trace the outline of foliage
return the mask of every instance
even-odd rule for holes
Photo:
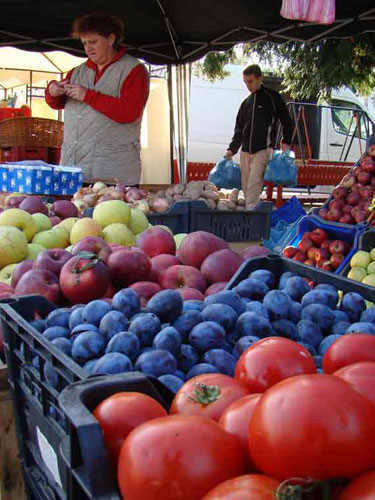
[[[231,63],[237,62],[237,57],[234,48],[224,52],[211,52],[206,55],[203,59],[198,62],[194,64],[194,73],[199,76],[206,78],[210,81],[221,80],[228,76],[229,76],[229,72],[225,69],[225,65]]]

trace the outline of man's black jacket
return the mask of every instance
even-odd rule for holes
[[[237,115],[234,135],[228,149],[230,149],[235,155],[241,146],[243,152],[255,153],[269,147],[275,148],[278,120],[280,120],[283,131],[283,142],[287,144],[291,144],[292,134],[292,123],[286,106],[280,94],[277,92],[262,85],[259,90],[251,94],[242,102]]]

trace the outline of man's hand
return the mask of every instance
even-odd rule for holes
[[[290,149],[290,145],[289,145],[285,143],[281,143],[280,145],[281,149],[284,153],[288,152]]]
[[[62,83],[57,81],[53,81],[49,86],[48,90],[51,96],[54,97],[56,97],[67,94],[63,84]]]
[[[224,159],[225,158],[229,160],[231,160],[233,156],[233,152],[232,151],[228,149],[224,155]]]
[[[86,87],[80,85],[74,84],[67,84],[64,86],[66,93],[66,95],[71,98],[80,101],[84,101],[85,96],[87,89]]]

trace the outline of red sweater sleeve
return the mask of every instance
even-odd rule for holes
[[[51,81],[48,85],[45,91],[45,98],[46,102],[51,108],[56,110],[65,108],[66,95],[59,96],[55,96],[55,97],[50,94],[49,89],[50,85],[55,81]],[[70,81],[70,79],[72,75],[73,70],[72,70],[70,71],[69,71],[64,81]]]
[[[148,77],[144,66],[140,64],[135,67],[130,73],[123,84],[120,97],[109,96],[93,90],[87,90],[85,95],[84,102],[114,121],[120,123],[130,123],[136,120],[141,114],[148,97],[149,88],[148,81]]]

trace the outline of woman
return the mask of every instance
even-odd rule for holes
[[[100,180],[113,183],[116,178],[130,186],[139,184],[141,173],[140,146],[140,134],[142,115],[149,93],[149,80],[147,70],[140,61],[126,53],[125,47],[121,46],[124,28],[122,21],[114,16],[106,14],[90,14],[73,21],[73,36],[81,40],[88,58],[86,62],[69,72],[66,79],[62,82],[52,81],[45,92],[46,103],[53,109],[64,109],[65,125],[61,159],[60,164],[80,166],[83,170],[84,182],[94,182]]]

